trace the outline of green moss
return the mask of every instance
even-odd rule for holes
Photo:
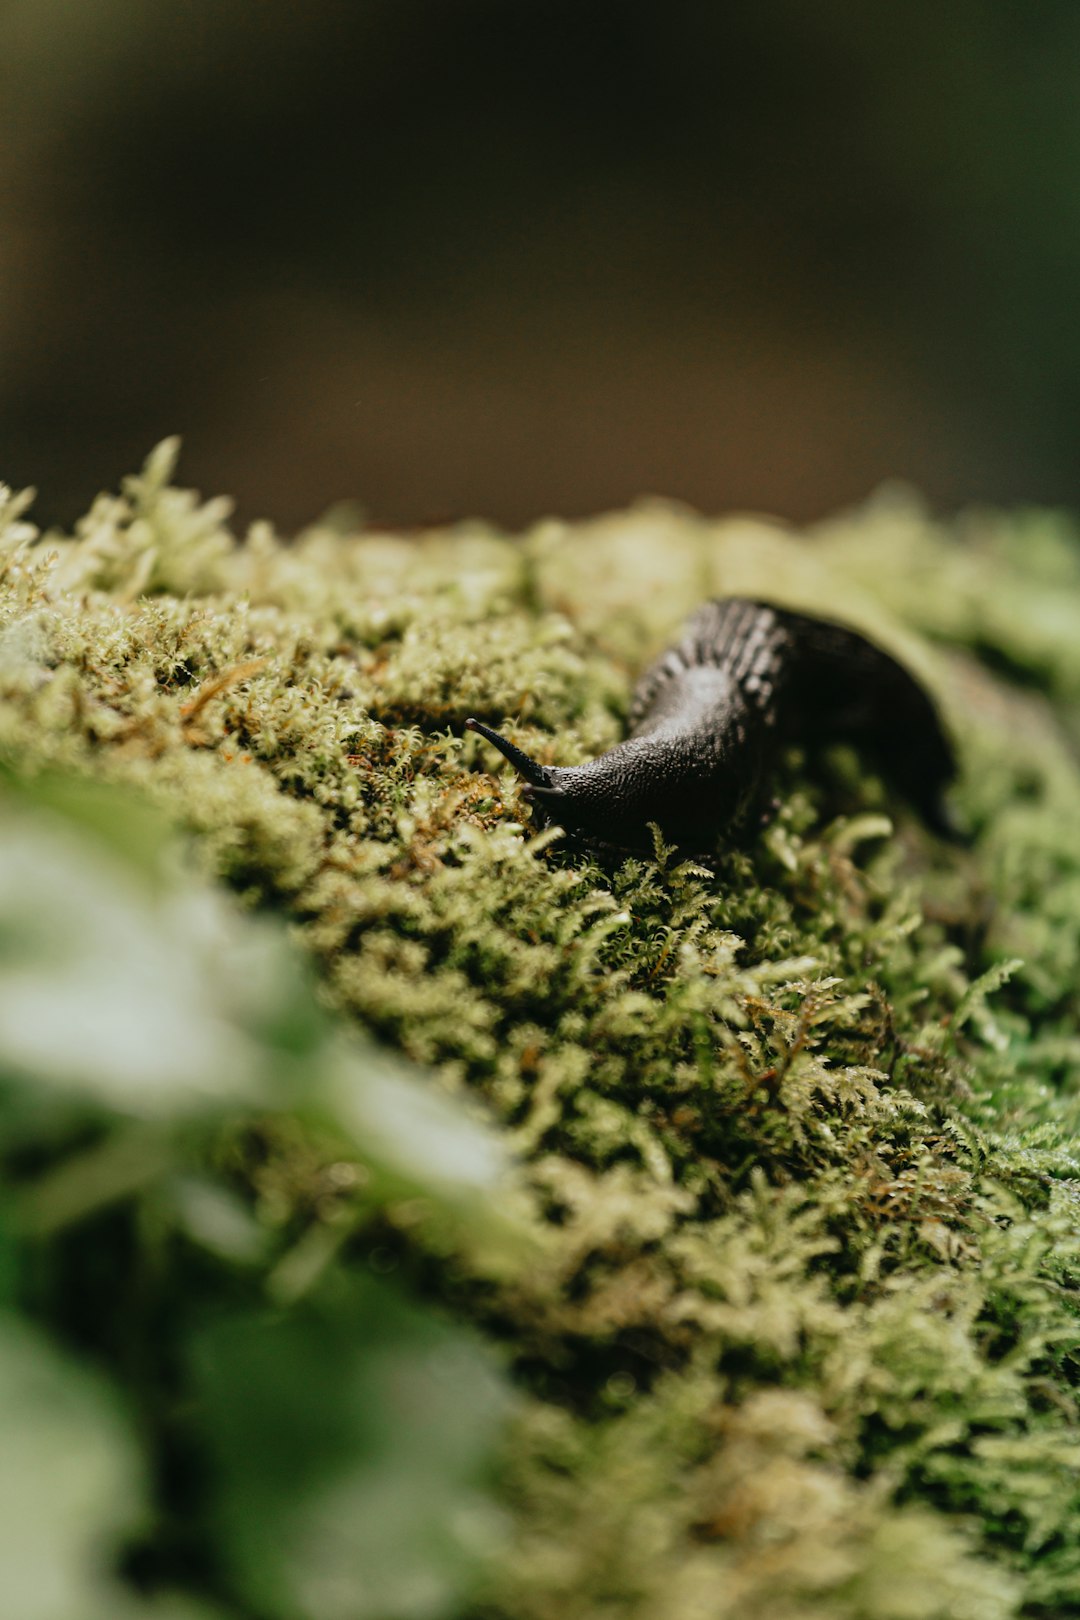
[[[406,539],[316,525],[285,546],[264,524],[239,543],[224,528],[225,509],[169,487],[174,447],[164,446],[118,499],[100,501],[75,535],[32,544],[21,512],[9,511],[0,594],[0,746],[27,767],[56,764],[141,787],[197,833],[205,862],[253,903],[282,907],[319,969],[325,1000],[433,1071],[433,1084],[482,1097],[523,1160],[543,1256],[522,1277],[480,1281],[461,1255],[426,1273],[428,1285],[504,1343],[528,1400],[505,1470],[517,1539],[484,1598],[488,1616],[855,1620],[1080,1613],[1078,1004],[1080,981],[1080,547],[1056,516],[978,514],[947,530],[896,497],[800,538],[753,520],[716,523],[661,505],[510,539],[476,527]],[[635,670],[704,595],[729,590],[762,594],[859,624],[909,659],[933,685],[956,733],[964,769],[956,805],[975,834],[970,851],[942,848],[841,750],[810,774],[798,757],[785,763],[780,815],[751,851],[722,851],[712,873],[670,851],[605,867],[529,830],[515,781],[462,726],[471,713],[504,727],[541,759],[573,764],[617,739]]]

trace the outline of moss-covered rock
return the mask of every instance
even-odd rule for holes
[[[118,499],[101,499],[73,536],[34,539],[16,502],[8,503],[0,585],[0,747],[26,769],[57,766],[139,786],[198,834],[205,863],[253,904],[280,907],[318,967],[325,1001],[431,1070],[431,1085],[480,1099],[522,1159],[541,1249],[524,1275],[477,1276],[465,1255],[416,1253],[404,1220],[391,1240],[424,1287],[501,1342],[525,1399],[504,1468],[513,1549],[491,1573],[481,1613],[513,1620],[631,1615],[643,1620],[892,1620],[1080,1613],[1080,1157],[1077,1153],[1080,955],[1080,544],[1058,516],[974,514],[948,529],[896,494],[801,537],[756,520],[713,521],[657,504],[573,526],[549,523],[515,539],[476,526],[406,538],[316,525],[285,545],[264,524],[235,541],[223,507],[170,487],[174,447],[164,445]],[[778,816],[750,850],[720,849],[712,871],[657,842],[656,857],[603,865],[530,828],[516,782],[462,726],[471,713],[501,726],[540,760],[571,765],[617,740],[635,671],[707,594],[758,594],[860,626],[916,665],[939,695],[963,760],[955,801],[972,847],[941,846],[843,751],[784,762]]]

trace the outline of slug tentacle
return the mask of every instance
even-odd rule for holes
[[[681,639],[644,672],[633,693],[627,739],[583,766],[543,767],[475,719],[465,723],[496,746],[530,784],[527,791],[538,811],[591,841],[626,848],[649,848],[651,821],[678,842],[702,851],[749,822],[779,748],[787,742],[849,740],[872,755],[879,770],[937,831],[952,833],[942,795],[955,772],[954,755],[933,701],[911,673],[887,653],[850,628],[739,597],[705,603],[691,618]]]
[[[535,761],[492,728],[470,716],[465,722],[466,728],[482,736],[501,752],[527,782],[533,786],[542,788],[550,785],[551,771]]]

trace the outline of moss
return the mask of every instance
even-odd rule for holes
[[[434,1085],[480,1096],[523,1160],[543,1256],[524,1276],[491,1283],[451,1256],[427,1283],[504,1344],[527,1400],[505,1471],[517,1539],[485,1597],[485,1615],[802,1620],[1080,1614],[1078,1026],[1080,971],[1080,553],[1068,524],[1047,514],[975,514],[947,529],[898,496],[799,537],[754,520],[719,522],[658,505],[509,539],[479,527],[403,538],[316,525],[285,545],[264,525],[234,540],[223,507],[170,487],[175,446],[163,446],[118,498],[102,499],[74,535],[33,542],[22,511],[8,505],[0,586],[0,745],[27,768],[57,764],[142,788],[198,833],[204,861],[252,903],[283,908],[318,968],[326,1001],[431,1069]],[[956,734],[964,769],[956,806],[974,834],[970,850],[941,847],[844,753],[784,763],[779,816],[751,850],[721,850],[711,872],[658,843],[656,857],[604,866],[530,830],[515,782],[462,726],[469,713],[491,719],[541,759],[573,764],[618,738],[635,670],[706,593],[748,591],[843,617],[893,646],[932,682]]]

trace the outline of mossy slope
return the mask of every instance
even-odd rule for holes
[[[478,527],[406,538],[316,526],[285,546],[263,525],[236,543],[222,507],[169,487],[173,449],[164,446],[118,499],[102,499],[71,537],[33,545],[20,511],[9,505],[0,600],[0,747],[26,765],[57,764],[141,786],[199,834],[206,862],[253,903],[283,907],[319,967],[327,1000],[432,1070],[432,1084],[481,1097],[526,1163],[543,1258],[516,1281],[473,1278],[466,1260],[420,1263],[425,1284],[504,1343],[527,1399],[505,1467],[515,1538],[478,1611],[512,1620],[632,1615],[642,1620],[888,1620],[1080,1613],[1080,1294],[1080,1155],[1076,1155],[1080,928],[1080,546],[1055,518],[975,516],[946,533],[908,501],[890,500],[802,539],[750,520],[716,524],[663,505],[510,539]],[[750,851],[722,853],[712,873],[658,844],[657,858],[604,867],[525,827],[515,781],[462,726],[470,713],[502,726],[540,759],[572,764],[616,740],[635,670],[704,595],[758,593],[860,624],[916,664],[938,690],[964,760],[957,809],[974,834],[971,850],[940,847],[841,751],[813,770],[786,763],[779,817]]]

